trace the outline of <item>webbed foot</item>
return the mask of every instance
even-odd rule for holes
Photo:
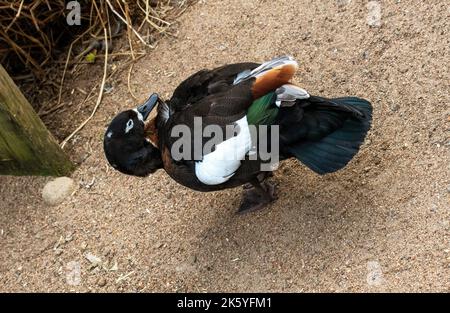
[[[244,191],[243,200],[236,214],[242,214],[256,211],[262,209],[272,202],[277,199],[275,193],[276,191],[275,184],[267,182],[255,183],[248,184],[244,185]]]

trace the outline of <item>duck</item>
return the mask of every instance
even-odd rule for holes
[[[157,93],[151,94],[147,101],[135,108],[122,111],[114,117],[105,132],[103,146],[107,161],[115,170],[128,175],[147,177],[161,168],[174,180],[184,186],[197,191],[208,192],[243,186],[243,198],[237,212],[241,214],[262,209],[277,199],[275,184],[269,179],[282,161],[293,158],[317,174],[324,175],[343,169],[357,154],[371,126],[372,118],[372,105],[368,100],[351,96],[330,98],[312,95],[291,81],[300,66],[292,56],[285,55],[260,64],[250,62],[228,64],[212,69],[203,69],[193,74],[177,86],[170,99],[163,100]],[[148,118],[155,109],[154,117]]]

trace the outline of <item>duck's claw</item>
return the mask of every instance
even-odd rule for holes
[[[272,202],[277,199],[275,193],[276,189],[274,184],[268,182],[264,182],[259,184],[253,184],[250,187],[248,184],[244,185],[244,191],[243,200],[236,214],[242,214],[251,212],[259,210],[265,207]]]

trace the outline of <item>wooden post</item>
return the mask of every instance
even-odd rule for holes
[[[7,175],[40,175],[63,176],[69,175],[73,171],[74,166],[35,112],[32,107],[9,76],[5,69],[0,64],[0,174]]]

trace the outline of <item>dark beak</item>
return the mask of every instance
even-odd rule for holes
[[[147,119],[151,112],[155,107],[158,102],[159,102],[159,98],[158,94],[154,93],[155,94],[152,94],[146,102],[137,108],[138,112],[140,112],[145,120]]]

